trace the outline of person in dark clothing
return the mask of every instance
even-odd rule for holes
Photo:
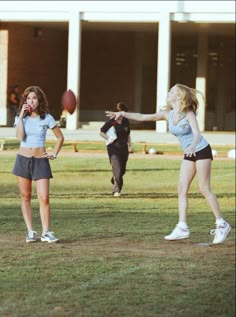
[[[120,120],[111,119],[106,122],[100,129],[100,134],[106,141],[109,160],[112,167],[112,171],[113,175],[112,174],[111,182],[113,185],[113,192],[114,197],[120,197],[123,184],[123,177],[126,171],[126,167],[129,155],[129,148],[131,145],[130,131],[130,127],[129,120],[121,117]],[[116,107],[116,111],[128,111],[127,106],[123,102],[119,102]],[[109,136],[108,130],[112,128],[115,134],[113,136]]]
[[[13,86],[11,90],[10,90],[8,94],[8,98],[7,105],[10,111],[10,115],[11,121],[13,124],[16,115],[17,115],[19,107],[20,99],[19,91],[19,87],[20,86],[17,85]]]

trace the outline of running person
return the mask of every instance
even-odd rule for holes
[[[129,155],[129,148],[131,147],[130,128],[129,120],[126,118],[120,117],[115,120],[113,118],[109,120],[102,126],[100,130],[100,134],[107,142],[107,150],[109,158],[110,163],[112,167],[112,174],[111,182],[113,185],[113,193],[114,197],[120,197],[123,186],[123,177],[126,171],[126,167]],[[115,108],[119,111],[128,111],[127,107],[123,102],[119,102]],[[112,127],[114,127],[116,135],[116,139],[109,138],[106,132]]]

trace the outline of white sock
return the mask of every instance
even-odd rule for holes
[[[223,217],[219,219],[216,219],[216,225],[219,225],[217,226],[222,225],[226,222],[225,221],[223,218]]]
[[[178,224],[179,227],[183,229],[188,229],[188,226],[186,222],[179,221]]]

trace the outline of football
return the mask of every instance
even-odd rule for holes
[[[73,114],[76,108],[77,102],[76,96],[75,95],[73,91],[69,89],[70,90],[65,91],[63,95],[62,96],[62,101],[61,99],[63,109],[67,111],[71,114]]]

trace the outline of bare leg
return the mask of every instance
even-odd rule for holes
[[[190,161],[186,160],[183,160],[180,169],[178,185],[178,195],[179,217],[179,221],[175,228],[169,235],[165,236],[165,239],[170,241],[184,239],[189,238],[190,232],[188,228],[187,221],[188,198],[188,193],[190,185],[196,173],[196,171],[195,162]]]
[[[220,207],[218,201],[216,197],[212,191],[210,186],[211,168],[211,161],[210,159],[207,159],[203,160],[198,160],[196,163],[197,174],[199,186],[199,190],[206,199],[212,210],[214,214],[216,219],[218,219],[222,218],[222,213],[221,215]]]
[[[183,160],[181,166],[179,175],[178,190],[178,196],[179,216],[179,221],[187,223],[187,219],[188,199],[188,193],[190,185],[196,173],[196,169],[195,162],[190,161],[186,160]]]
[[[31,201],[32,181],[28,179],[20,177],[17,177],[17,180],[20,193],[21,201],[21,208],[24,220],[28,231],[32,231],[33,230],[32,225],[32,216]]]
[[[47,232],[49,230],[50,222],[50,214],[49,195],[49,179],[40,179],[35,181],[36,185],[37,194],[40,205],[40,214],[41,218],[42,228],[43,233]]]
[[[230,224],[226,222],[223,218],[218,201],[216,197],[212,191],[210,186],[211,168],[211,160],[209,159],[204,159],[206,160],[201,160],[197,161],[197,165],[196,166],[199,185],[199,189],[202,194],[206,199],[212,210],[216,219],[216,229],[212,230],[211,229],[211,234],[214,235],[213,244],[218,244],[224,242],[228,235],[231,229],[231,228]]]

